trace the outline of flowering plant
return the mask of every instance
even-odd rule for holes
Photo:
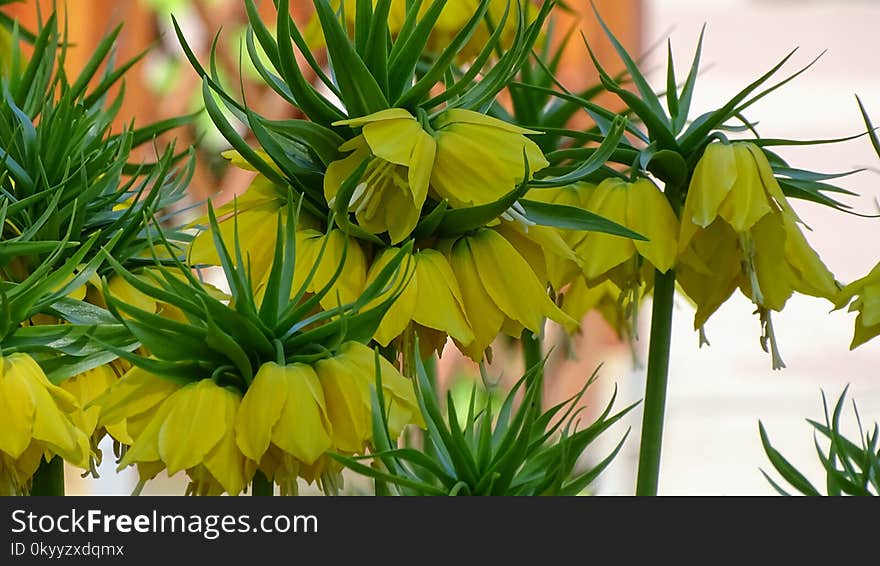
[[[808,242],[794,203],[803,199],[844,212],[842,177],[789,164],[775,148],[847,141],[764,138],[746,115],[755,102],[776,92],[807,69],[771,83],[790,55],[712,112],[690,116],[700,72],[702,34],[685,81],[677,79],[671,46],[661,95],[594,8],[596,18],[625,70],[613,76],[586,43],[601,84],[573,93],[555,76],[572,33],[558,41],[555,16],[566,7],[557,1],[314,0],[311,21],[295,21],[289,0],[275,1],[274,27],[253,0],[242,0],[248,23],[240,46],[263,85],[276,94],[290,117],[278,119],[252,105],[217,67],[219,34],[204,64],[177,19],[171,20],[184,57],[200,81],[205,113],[231,148],[222,154],[232,167],[252,173],[247,190],[227,203],[183,206],[195,167],[192,150],[159,149],[153,162],[134,164],[131,151],[190,121],[190,115],[140,127],[114,127],[124,94],[109,95],[140,56],[113,67],[118,28],[103,40],[72,83],[62,68],[69,45],[53,14],[31,34],[6,14],[0,21],[0,342],[0,493],[59,493],[62,459],[95,475],[102,438],[112,437],[119,470],[134,466],[140,477],[136,493],[161,473],[188,475],[188,495],[297,493],[307,483],[329,494],[343,492],[343,476],[372,480],[375,494],[572,495],[583,492],[617,455],[627,436],[609,454],[585,466],[594,440],[634,408],[611,413],[614,400],[585,428],[579,422],[589,379],[566,401],[545,409],[547,327],[569,338],[578,334],[587,311],[598,310],[623,336],[636,341],[642,304],[652,302],[637,494],[657,494],[676,292],[693,304],[701,344],[708,344],[704,327],[737,289],[754,304],[762,347],[776,370],[784,367],[772,320],[797,292],[858,312],[853,348],[880,335],[880,267],[847,286],[838,281]],[[462,354],[489,376],[488,365],[503,363],[512,340],[522,352],[525,369],[499,405],[478,405],[476,388],[465,404],[443,395],[435,360]],[[836,417],[815,429],[829,438],[829,493],[871,491],[876,438],[870,436],[860,452],[840,435]],[[762,426],[762,441],[775,468],[801,492],[815,491],[771,445]],[[868,136],[880,155],[880,142],[862,106]],[[616,111],[603,106],[601,94],[616,98]]]

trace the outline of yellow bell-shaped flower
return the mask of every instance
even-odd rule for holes
[[[153,470],[164,468],[171,477],[184,469],[192,480],[187,492],[199,495],[212,495],[222,493],[237,495],[245,489],[253,474],[253,466],[249,465],[236,443],[235,432],[236,415],[241,401],[241,395],[210,380],[201,380],[182,387],[161,403],[149,422],[120,461],[119,470],[138,463],[149,464]]]
[[[611,278],[621,289],[629,286],[630,280],[641,271],[641,263],[648,262],[651,267],[664,273],[675,266],[679,223],[665,196],[650,180],[642,179],[630,183],[618,178],[608,178],[596,186],[583,183],[574,188],[579,194],[582,208],[615,222],[644,236],[648,241],[638,240],[596,232],[579,232],[568,236],[571,240],[570,244],[582,261],[584,276],[591,282],[607,277]]]
[[[443,112],[429,125],[423,124],[405,109],[392,108],[368,116],[336,123],[362,129],[361,135],[343,144],[339,149],[352,154],[329,165],[324,182],[325,197],[332,206],[343,183],[366,160],[370,161],[348,205],[362,228],[377,234],[387,232],[393,245],[404,240],[416,226],[428,194],[447,200],[452,207],[470,207],[496,202],[522,181],[525,171],[524,152],[528,161],[530,174],[547,167],[548,163],[539,147],[525,135],[537,133],[473,111],[454,109]]]
[[[463,304],[475,338],[471,343],[458,343],[459,348],[473,359],[480,360],[491,343],[501,331],[517,338],[525,328],[535,333],[541,333],[545,317],[572,328],[578,323],[562,311],[550,300],[546,287],[535,274],[529,264],[503,236],[491,229],[482,229],[445,244],[449,261],[462,293]]]
[[[388,299],[388,294],[400,291],[398,298],[391,306],[381,322],[374,336],[377,342],[385,346],[402,334],[411,323],[442,332],[462,343],[470,343],[474,338],[465,309],[461,291],[449,262],[443,254],[434,249],[424,249],[413,253],[403,261],[395,279],[389,286],[388,292],[376,298],[370,306],[374,306]],[[398,252],[396,248],[388,248],[373,261],[368,276],[368,283],[372,283]],[[397,287],[403,285],[402,290]]]
[[[274,244],[277,234],[279,218],[279,210],[287,203],[271,181],[262,175],[257,175],[245,193],[222,207],[216,213],[220,229],[220,236],[232,254],[235,240],[236,228],[243,257],[249,262],[251,272],[256,279],[260,275],[268,273],[271,267],[274,251]],[[216,248],[211,229],[206,229],[195,236],[188,249],[188,260],[191,265],[220,265],[220,258]],[[201,217],[192,225],[204,227],[209,223],[207,217]]]
[[[525,171],[524,154],[528,162],[530,176],[550,165],[537,145],[525,135],[541,133],[513,125],[477,112],[460,109],[451,109],[442,114],[432,122],[437,148],[436,160],[431,177],[431,186],[439,197],[448,200],[452,207],[459,208],[482,205],[497,201],[523,181]]]
[[[808,243],[797,224],[799,220],[787,201],[762,150],[751,142],[726,143],[710,143],[696,168],[687,195],[681,218],[678,279],[683,289],[697,305],[695,328],[700,328],[737,287],[763,311],[781,311],[793,291],[834,301],[839,290],[833,276]]]
[[[297,477],[303,476],[303,469],[313,467],[327,450],[332,448],[332,427],[328,417],[324,395],[318,376],[311,366],[299,363],[283,366],[273,363],[265,363],[257,372],[242,401],[236,420],[236,437],[239,448],[244,455],[256,462],[267,477],[280,485],[283,494],[294,493]],[[266,457],[270,447],[274,449],[272,454]]]
[[[131,445],[147,426],[163,402],[180,389],[180,385],[172,381],[158,377],[137,366],[131,368],[109,388],[87,405],[86,409],[99,408],[98,428],[105,428],[114,439],[124,445]]]
[[[71,464],[85,469],[89,468],[90,448],[88,436],[75,425],[75,417],[80,408],[75,398],[68,392],[50,382],[40,366],[28,354],[14,353],[7,356],[0,356],[0,495],[14,495],[26,493],[29,488],[29,482],[44,457],[48,460],[57,455]]]
[[[69,378],[61,383],[60,387],[71,394],[76,400],[80,408],[72,414],[72,419],[78,428],[91,438],[92,450],[96,457],[96,463],[100,463],[101,454],[97,447],[106,431],[114,437],[126,436],[124,424],[109,425],[107,429],[98,426],[100,414],[100,407],[91,403],[111,388],[119,379],[116,369],[110,364],[105,364]]]
[[[847,305],[853,298],[858,297],[849,305],[849,312],[859,312],[855,324],[855,329],[851,347],[853,349],[870,340],[880,334],[880,262],[868,275],[844,287],[835,301],[837,308],[841,308]]]
[[[371,407],[371,387],[375,387],[376,381],[375,352],[363,344],[350,342],[343,345],[335,356],[319,361],[314,365],[324,396],[328,418],[332,426],[333,447],[339,452],[352,454],[362,453],[372,440]],[[384,358],[379,357],[379,367],[386,406],[390,435],[395,439],[407,424],[423,425],[412,382],[404,377]]]
[[[367,259],[359,240],[346,237],[342,231],[335,229],[326,234],[310,229],[296,231],[296,257],[293,282],[291,290],[294,294],[298,292],[313,269],[316,271],[306,288],[307,293],[317,293],[333,281],[328,292],[320,301],[322,308],[327,309],[356,301],[363,292],[367,275]],[[268,273],[267,272],[256,296],[261,299]],[[332,281],[341,265],[342,269],[338,278]]]
[[[362,129],[362,134],[339,147],[341,152],[352,152],[349,156],[331,163],[327,169],[324,182],[325,199],[332,205],[342,184],[368,158],[369,163],[351,199],[349,210],[354,212],[359,225],[371,233],[388,233],[394,245],[408,236],[416,226],[427,195],[437,147],[434,140],[410,113],[402,109],[389,109],[364,117],[336,123]]]

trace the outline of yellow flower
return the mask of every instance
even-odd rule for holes
[[[222,493],[237,495],[245,489],[253,474],[253,469],[237,446],[235,436],[236,415],[241,401],[240,395],[209,380],[201,380],[182,387],[161,403],[150,421],[120,461],[119,469],[138,463],[150,464],[154,469],[164,467],[170,477],[185,469],[191,480],[187,493],[200,495],[214,495]]]
[[[679,242],[679,283],[698,306],[694,327],[699,329],[737,287],[763,311],[781,311],[793,291],[834,300],[839,289],[832,275],[809,245],[797,224],[799,220],[788,203],[762,150],[749,142],[710,144],[696,167],[683,209]]]
[[[254,277],[268,273],[272,262],[279,219],[278,212],[286,203],[273,183],[262,175],[258,175],[245,193],[222,207],[217,212],[221,236],[231,254],[234,254],[235,231],[237,227],[242,255],[248,261]],[[220,265],[220,258],[216,248],[211,230],[204,230],[197,235],[189,246],[188,261],[193,265]],[[208,223],[207,217],[202,217],[193,224],[204,226]]]
[[[375,361],[375,352],[363,344],[350,342],[343,345],[336,356],[319,361],[314,365],[325,399],[328,418],[332,426],[332,436],[334,449],[343,453],[362,453],[372,440],[371,407],[371,388],[376,384]],[[404,377],[386,360],[380,357],[379,364],[389,426],[389,432],[393,438],[399,436],[405,426],[410,423],[423,425],[412,383]]]
[[[572,328],[576,327],[577,323],[557,307],[549,298],[546,287],[539,279],[526,261],[504,237],[492,229],[482,229],[456,240],[445,242],[451,267],[460,287],[464,306],[474,334],[474,340],[468,344],[458,343],[459,348],[474,360],[481,360],[485,351],[501,331],[517,338],[525,327],[534,333],[540,333],[543,327],[544,318],[548,318]]]
[[[447,199],[452,206],[457,208],[482,205],[496,201],[514,189],[523,179],[525,165],[523,159],[524,151],[529,166],[530,176],[550,165],[538,146],[524,135],[537,133],[476,112],[460,109],[452,109],[441,114],[432,124],[437,145],[437,154],[431,178],[431,186],[440,198]]]
[[[316,264],[316,272],[305,290],[309,293],[317,293],[330,283],[342,264],[342,270],[320,303],[324,309],[334,308],[340,303],[345,304],[353,302],[358,299],[364,290],[367,273],[367,260],[363,249],[358,240],[346,237],[342,231],[335,229],[326,234],[310,229],[298,231],[296,235],[296,257],[292,293],[297,293]],[[261,298],[266,283],[262,283],[257,297]]]
[[[339,122],[335,125],[347,125],[355,128],[362,127],[362,134],[339,147],[341,152],[354,152],[347,157],[330,164],[325,175],[324,190],[327,201],[332,205],[342,184],[366,159],[370,160],[350,202],[350,211],[354,212],[360,226],[370,232],[378,234],[388,232],[393,245],[400,242],[410,234],[418,222],[422,207],[428,194],[428,187],[437,148],[435,141],[408,111],[401,109],[389,109],[361,118]]]
[[[93,463],[101,464],[101,455],[98,446],[106,431],[110,433],[114,438],[126,436],[124,424],[109,425],[106,430],[102,427],[97,426],[100,415],[100,407],[90,404],[114,385],[119,379],[113,365],[105,364],[74,376],[62,382],[59,386],[72,395],[76,400],[79,407],[72,415],[72,419],[79,429],[91,438],[92,451],[95,456]],[[94,467],[91,472],[95,474]]]
[[[45,457],[47,461],[57,455],[71,464],[85,469],[89,467],[90,450],[88,436],[74,424],[74,417],[79,408],[75,398],[61,388],[52,384],[38,364],[27,354],[16,353],[6,356],[0,356],[0,495],[13,495],[27,492],[31,478],[39,466],[41,458]]]
[[[236,437],[239,448],[244,455],[256,462],[269,479],[280,485],[283,494],[295,493],[296,478],[303,475],[304,470],[314,466],[326,451],[332,448],[332,429],[327,413],[323,391],[317,375],[311,366],[299,363],[283,366],[273,363],[265,363],[257,372],[242,401],[236,420]],[[272,456],[266,457],[270,448],[274,448]]]
[[[351,199],[350,208],[362,228],[377,234],[388,232],[393,245],[408,237],[416,225],[429,192],[438,199],[445,199],[454,207],[470,207],[494,202],[514,189],[523,179],[525,166],[522,155],[525,151],[531,174],[546,167],[548,163],[537,145],[524,135],[537,133],[470,110],[454,109],[442,113],[430,126],[422,124],[406,110],[394,108],[363,117],[336,123],[362,129],[361,135],[343,144],[339,151],[354,153],[329,165],[324,183],[325,198],[332,205],[342,184],[367,159],[369,163]]]
[[[374,300],[372,306],[386,300],[389,294],[398,291],[399,284],[405,283],[400,295],[387,312],[374,336],[375,340],[385,347],[395,338],[401,335],[411,323],[439,331],[452,337],[460,343],[470,343],[474,338],[465,310],[461,291],[452,269],[444,255],[434,249],[423,249],[406,258],[398,271],[396,280],[392,282],[389,291]],[[389,247],[373,261],[368,276],[368,283],[372,282],[397,254],[399,250]]]
[[[674,212],[662,192],[648,179],[640,179],[632,183],[616,178],[608,178],[597,186],[581,183],[573,189],[579,193],[580,207],[617,223],[644,236],[648,241],[638,240],[596,232],[577,232],[569,235],[571,245],[582,261],[584,275],[589,282],[608,277],[623,289],[629,287],[633,278],[640,279],[641,265],[646,261],[651,267],[664,273],[675,266],[679,225]]]
[[[100,411],[97,426],[106,428],[113,438],[123,444],[132,445],[149,423],[162,403],[182,387],[174,382],[154,375],[139,367],[135,366],[130,369],[106,391],[91,402],[86,408],[98,407]]]
[[[849,312],[859,311],[856,319],[854,335],[851,345],[851,350],[879,335],[880,335],[880,262],[870,273],[864,277],[851,283],[842,289],[835,302],[838,309],[848,304],[854,297],[859,296],[849,307]]]

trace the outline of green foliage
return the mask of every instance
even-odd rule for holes
[[[348,467],[376,481],[378,494],[399,495],[436,495],[499,496],[574,495],[582,493],[607,467],[622,448],[626,435],[609,455],[588,469],[577,471],[582,456],[595,439],[629,412],[635,405],[611,415],[616,393],[602,413],[586,428],[579,429],[577,405],[596,378],[595,373],[578,394],[545,412],[541,411],[538,401],[543,384],[541,365],[531,368],[512,388],[496,413],[495,400],[479,396],[475,385],[463,412],[451,393],[446,397],[446,414],[442,411],[436,391],[423,363],[417,360],[416,394],[426,426],[424,449],[399,448],[387,433],[387,416],[380,408],[385,406],[381,386],[373,389],[373,430],[376,448],[372,455],[358,457],[332,456]],[[364,463],[365,459],[373,459],[372,467]]]
[[[840,396],[831,414],[823,391],[822,396],[825,419],[823,423],[808,419],[807,421],[814,429],[815,445],[819,459],[826,474],[826,495],[880,496],[880,424],[875,423],[873,429],[867,433],[863,430],[857,407],[852,401],[853,412],[858,423],[859,435],[857,440],[848,439],[841,430],[840,422],[848,387]],[[773,447],[763,424],[758,423],[763,447],[773,467],[786,482],[800,495],[818,496],[823,494],[809,482],[804,475]],[[792,494],[762,470],[766,478],[780,495]]]
[[[156,232],[145,225],[144,216],[154,215],[182,198],[191,173],[192,163],[180,169],[174,168],[179,158],[170,147],[152,164],[128,165],[132,148],[152,142],[155,137],[186,122],[188,117],[166,120],[138,129],[131,127],[118,134],[110,131],[124,97],[124,88],[110,101],[107,94],[141,56],[114,67],[112,62],[115,43],[121,28],[116,28],[98,46],[79,76],[71,81],[62,68],[69,46],[58,30],[57,18],[53,13],[37,33],[31,59],[26,60],[17,43],[13,44],[9,71],[0,77],[4,101],[0,106],[0,194],[6,210],[2,238],[18,238],[25,232],[33,242],[58,242],[69,232],[82,241],[97,237],[88,259],[101,249],[112,250],[116,258],[127,264],[147,249]],[[26,272],[33,271],[52,251],[31,246],[31,252],[19,259]],[[76,246],[67,246],[61,255],[68,258],[76,252]]]
[[[108,261],[120,276],[136,290],[157,302],[176,308],[182,313],[182,320],[146,311],[113,296],[105,284],[104,293],[110,311],[150,353],[148,358],[106,345],[109,350],[157,375],[184,383],[207,379],[246,390],[260,366],[267,362],[286,364],[298,362],[310,363],[330,356],[346,341],[369,342],[389,306],[397,297],[399,289],[390,287],[403,259],[412,249],[406,245],[355,301],[322,311],[318,304],[333,288],[345,265],[344,255],[333,277],[318,292],[308,293],[330,239],[324,239],[323,245],[300,288],[293,288],[294,272],[297,267],[296,248],[296,209],[287,206],[286,218],[279,211],[277,238],[271,270],[262,296],[258,297],[254,290],[257,286],[251,277],[249,257],[242,252],[236,221],[233,245],[224,241],[213,208],[209,206],[210,229],[231,297],[225,296],[196,278],[189,266],[174,258],[175,265],[167,266],[154,254],[154,267],[135,275],[110,256]],[[367,308],[368,303],[394,290],[377,306]]]

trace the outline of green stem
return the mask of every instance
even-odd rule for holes
[[[42,460],[39,467],[33,477],[30,494],[34,496],[65,496],[64,461],[60,456],[55,456],[49,461]]]
[[[654,294],[647,371],[647,376],[636,492],[640,496],[656,496],[658,489],[668,377],[672,326],[673,302],[675,289],[675,272],[671,270],[664,274],[655,271]]]
[[[274,496],[274,483],[265,476],[259,469],[254,476],[252,484],[252,496]]]
[[[537,369],[531,379],[541,382],[543,381],[543,355],[541,338],[527,329],[524,329],[521,334],[521,338],[525,368],[526,372],[537,365]],[[542,384],[542,391],[539,391],[536,400],[539,406],[543,406],[543,382]]]

